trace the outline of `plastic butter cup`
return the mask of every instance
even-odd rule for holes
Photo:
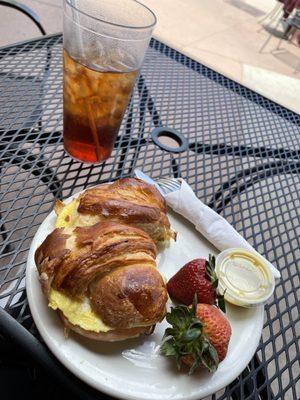
[[[219,254],[216,259],[216,272],[219,282],[219,288],[221,292],[225,292],[224,296],[227,301],[238,306],[251,307],[263,304],[272,296],[275,286],[275,281],[273,275],[262,257],[243,249],[237,248],[232,248],[224,251]]]

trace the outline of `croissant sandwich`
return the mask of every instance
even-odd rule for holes
[[[144,333],[151,333],[154,324],[162,320],[166,312],[167,293],[164,281],[156,268],[156,245],[146,232],[135,227],[113,221],[111,222],[99,222],[91,226],[56,228],[36,250],[35,259],[43,291],[47,298],[50,307],[58,311],[63,321],[66,330],[71,329],[86,337],[106,341],[116,341],[138,336]],[[102,215],[106,206],[110,213],[115,212],[116,220],[122,220],[121,203],[111,202],[106,198],[107,190],[102,191],[98,189],[82,197],[78,207],[85,212],[91,210],[93,216]],[[141,195],[141,185],[137,182],[139,196],[135,194],[127,195],[128,201],[123,208],[125,220],[131,214],[134,221],[138,221],[139,210],[130,204],[138,204],[142,196],[151,197],[151,190]],[[156,198],[152,193],[154,208],[160,216],[156,218],[143,219],[144,223],[160,224],[168,229],[168,223],[165,215],[161,209],[161,200]],[[127,181],[115,186],[112,191],[115,199],[118,193],[125,198]],[[100,199],[102,206],[96,207],[96,198]]]
[[[57,218],[56,227],[85,226],[89,226],[102,221],[113,221],[127,224],[142,229],[149,234],[155,243],[162,242],[168,242],[171,238],[175,238],[175,233],[170,227],[170,223],[166,214],[167,209],[165,200],[154,186],[146,183],[141,180],[133,178],[123,178],[111,184],[104,184],[85,190],[79,197],[68,204],[57,202],[55,209],[58,216]]]

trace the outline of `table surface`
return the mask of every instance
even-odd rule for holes
[[[276,286],[274,297],[265,307],[265,322],[262,337],[256,354],[245,371],[230,386],[211,397],[215,399],[300,399],[299,376],[299,272],[299,214],[300,164],[299,160],[300,116],[278,105],[155,40],[151,42],[116,144],[110,159],[102,165],[86,165],[71,159],[64,151],[61,137],[62,121],[62,35],[52,35],[0,49],[0,97],[1,207],[0,304],[18,323],[12,332],[17,337],[22,326],[39,339],[29,310],[24,285],[26,259],[31,240],[40,224],[53,207],[53,198],[63,198],[92,185],[131,175],[134,168],[139,168],[153,177],[172,176],[185,178],[195,191],[200,199],[220,213],[255,247],[280,269],[282,277]],[[187,139],[187,147],[179,152],[166,150],[153,142],[152,135],[154,128],[174,128]],[[74,377],[75,386],[80,384]]]

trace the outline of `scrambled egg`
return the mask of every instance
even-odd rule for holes
[[[55,227],[58,228],[74,228],[80,226],[82,227],[87,226],[91,226],[95,224],[100,221],[99,216],[95,215],[91,215],[87,214],[88,215],[78,213],[77,209],[79,204],[79,199],[74,199],[68,204],[64,204],[62,208],[58,213],[56,222]]]
[[[74,325],[80,326],[84,330],[95,332],[106,332],[112,329],[109,326],[105,325],[103,321],[99,318],[91,308],[89,302],[87,298],[82,301],[77,300],[73,299],[61,292],[54,289],[51,289],[49,297],[49,307],[55,310],[59,309],[63,312],[64,316]]]
[[[69,322],[82,328],[83,329],[94,332],[106,332],[111,330],[92,309],[87,298],[82,301],[73,299],[61,292],[54,289],[51,289],[49,297],[49,307],[55,310],[60,309]],[[62,209],[58,213],[55,228],[73,228],[77,226],[92,225],[92,221],[87,218],[81,217],[77,210],[79,199],[74,199],[69,204],[65,204]]]
[[[58,228],[72,227],[73,226],[75,221],[78,214],[77,209],[78,204],[78,200],[74,199],[68,204],[64,205],[64,206],[57,216],[55,227]]]

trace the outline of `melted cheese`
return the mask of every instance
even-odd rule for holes
[[[62,311],[65,317],[74,325],[80,326],[84,330],[95,332],[106,332],[112,329],[108,326],[104,324],[104,323],[91,308],[88,299],[86,298],[82,301],[73,299],[61,292],[54,289],[51,289],[49,297],[49,302],[48,306],[56,311],[58,309]]]

